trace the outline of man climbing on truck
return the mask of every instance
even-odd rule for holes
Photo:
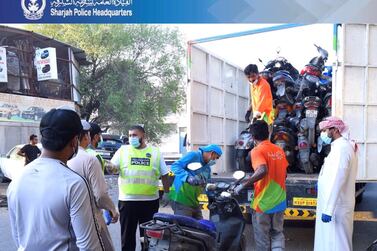
[[[268,82],[263,78],[259,75],[258,66],[254,64],[250,64],[244,69],[244,73],[249,82],[251,86],[250,91],[250,97],[251,103],[246,113],[245,118],[246,122],[250,123],[250,116],[257,119],[261,118],[267,122],[267,124],[271,125],[273,121],[274,116],[273,107],[273,99],[270,86]]]

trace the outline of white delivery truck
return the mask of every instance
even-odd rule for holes
[[[188,93],[187,102],[188,120],[187,135],[191,150],[196,149],[200,146],[212,143],[220,145],[225,153],[215,168],[213,178],[218,179],[224,179],[231,178],[231,174],[235,169],[235,154],[234,143],[242,130],[248,126],[243,118],[249,104],[249,88],[242,69],[222,58],[214,55],[205,50],[193,42],[188,43]],[[350,127],[351,137],[356,140],[359,146],[359,166],[357,180],[357,199],[361,200],[365,183],[377,181],[377,167],[373,164],[377,163],[377,25],[367,24],[343,24],[336,26],[334,37],[336,43],[337,56],[335,62],[327,62],[334,65],[332,105],[333,114],[344,119]],[[315,218],[316,194],[316,186],[318,174],[288,174],[287,181],[287,194],[288,208],[285,213],[286,219],[295,219],[310,220]],[[241,196],[240,201],[244,206],[244,213],[248,214],[251,191],[247,191]],[[366,220],[373,217],[371,213],[365,212],[356,212],[354,220]],[[200,199],[206,209],[206,196],[201,194]]]

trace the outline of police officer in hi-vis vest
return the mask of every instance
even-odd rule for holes
[[[158,183],[160,176],[162,181],[164,189],[163,204],[167,204],[169,199],[168,191],[169,193],[168,169],[158,148],[152,146],[148,146],[145,141],[145,131],[143,127],[139,126],[133,126],[129,131],[129,139],[130,145],[124,145],[115,153],[111,161],[111,163],[119,168],[119,206],[121,230],[122,251],[134,251],[136,247],[136,229],[139,224],[152,220],[154,214],[158,212],[159,204],[159,194]],[[143,236],[143,231],[140,231],[140,236]]]

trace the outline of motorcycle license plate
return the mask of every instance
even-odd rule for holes
[[[313,198],[308,198],[294,197],[293,200],[293,205],[296,206],[316,206],[317,204],[317,199]]]
[[[306,111],[305,113],[307,118],[313,118],[317,117],[318,113],[318,111],[316,110],[306,110]]]

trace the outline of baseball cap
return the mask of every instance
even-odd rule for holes
[[[94,135],[99,134],[103,132],[98,124],[94,123],[90,123],[90,131],[91,135]]]
[[[43,116],[40,125],[40,134],[43,136],[41,137],[49,140],[60,139],[60,138],[67,139],[71,139],[75,136],[79,134],[83,129],[79,115],[73,110],[63,107],[61,107],[56,109],[52,109]]]
[[[214,144],[212,144],[202,147],[198,148],[200,149],[204,152],[214,152],[220,156],[222,155],[222,151],[220,147],[218,145]]]

